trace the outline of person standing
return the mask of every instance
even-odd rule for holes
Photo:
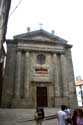
[[[79,111],[77,113],[77,125],[83,125],[83,109],[79,109]]]
[[[71,109],[69,109],[65,104],[65,112],[67,113],[66,124],[67,125],[71,125],[72,124],[71,113]]]
[[[61,109],[62,110],[58,111],[57,115],[58,119],[58,125],[66,125],[67,112],[66,114],[65,109],[65,105],[61,105]]]
[[[42,107],[38,107],[37,106],[36,111],[34,115],[35,121],[36,121],[36,125],[42,125],[42,122],[45,116],[44,109]]]
[[[77,113],[78,109],[76,109],[73,111],[72,118],[72,125],[77,125]]]

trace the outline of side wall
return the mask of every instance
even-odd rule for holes
[[[15,70],[16,66],[15,68],[16,62],[16,45],[8,44],[8,47],[7,51],[8,49],[6,61],[6,65],[4,77],[3,83],[2,98],[2,107],[11,107],[11,101],[13,96],[14,86],[15,74]]]
[[[76,90],[75,84],[74,71],[73,66],[72,57],[71,50],[69,49],[67,49],[66,54],[67,61],[67,65],[68,79],[68,85],[69,91],[68,96],[69,94],[69,99],[70,107],[74,107],[73,108],[77,107],[77,103]]]

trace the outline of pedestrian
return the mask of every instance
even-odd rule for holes
[[[34,117],[36,121],[36,125],[42,125],[42,122],[45,116],[44,109],[42,107],[38,107],[37,106],[36,111],[34,115]]]
[[[83,109],[80,109],[77,113],[77,125],[83,125]]]
[[[67,112],[66,114],[65,109],[65,105],[61,105],[61,109],[62,110],[58,111],[57,115],[58,119],[58,125],[66,125]]]
[[[66,125],[71,125],[72,124],[71,113],[71,109],[69,108],[65,105],[65,111],[67,114],[66,121]]]
[[[72,118],[72,125],[77,125],[77,115],[78,109],[75,109],[73,112],[72,116],[71,120]]]

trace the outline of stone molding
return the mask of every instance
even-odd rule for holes
[[[59,53],[64,53],[65,51],[64,47],[59,46],[61,47],[56,46],[58,47],[54,46],[56,47],[53,46],[53,47],[44,46],[40,47],[42,46],[34,47],[36,45],[29,46],[25,45],[23,46],[22,44],[21,46],[17,46],[17,52],[18,50],[23,51],[23,50],[26,51],[39,51],[46,52]]]

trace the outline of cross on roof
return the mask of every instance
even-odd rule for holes
[[[43,24],[42,23],[38,24],[40,25],[40,29],[42,29]]]

